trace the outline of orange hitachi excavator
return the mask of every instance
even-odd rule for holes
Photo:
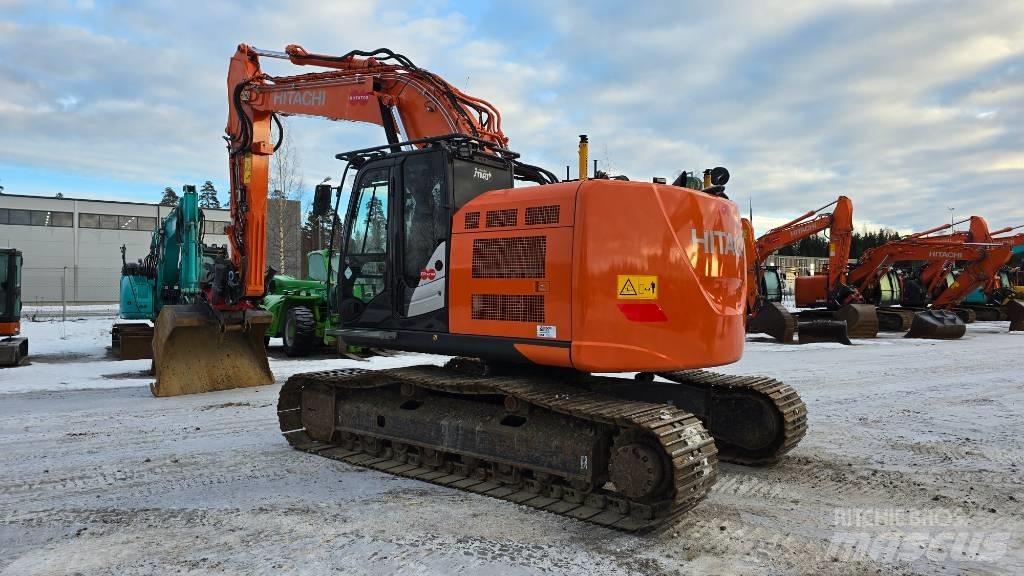
[[[1004,270],[1000,270],[997,274],[989,278],[982,287],[977,289],[958,304],[957,313],[967,321],[981,320],[986,321],[1006,320],[1011,313],[1015,316],[1021,316],[1020,303],[1007,301],[1013,292]],[[923,306],[940,296],[946,289],[954,289],[957,278],[954,268],[955,261],[926,263],[916,274],[904,279],[903,302],[904,307]],[[921,240],[954,241],[970,243],[1003,243],[1010,245],[1012,253],[1018,253],[1024,245],[1024,234],[1000,236],[1024,226],[1007,227],[990,233],[983,217],[971,216],[969,230],[938,236],[923,236]]]
[[[624,530],[645,530],[674,519],[704,498],[716,477],[718,460],[749,464],[769,463],[793,448],[806,432],[806,408],[793,388],[769,378],[727,376],[699,370],[739,360],[744,345],[745,271],[740,216],[719,183],[696,190],[675,185],[587,178],[585,147],[581,141],[580,180],[560,182],[548,171],[525,164],[508,147],[497,110],[388,50],[331,56],[311,54],[296,45],[274,53],[241,45],[231,62],[228,84],[231,190],[231,257],[216,270],[229,281],[210,295],[215,305],[247,302],[261,296],[263,222],[269,159],[275,148],[270,129],[276,114],[301,114],[382,124],[388,144],[336,155],[355,175],[340,228],[344,230],[337,270],[329,272],[331,305],[341,324],[331,332],[343,343],[454,356],[445,366],[415,366],[385,370],[342,369],[293,375],[281,388],[277,417],[286,440],[298,450],[500,498]],[[260,70],[261,57],[328,69],[294,76],[269,76]],[[314,211],[338,213],[342,189],[317,188]],[[635,371],[635,378],[594,375]],[[538,186],[512,188],[516,178]]]
[[[905,277],[902,282],[901,305],[905,307],[920,307],[927,306],[933,297],[938,295],[947,286],[947,279],[952,273],[955,260],[933,260],[919,267],[916,272]],[[983,243],[991,240],[992,234],[989,232],[987,222],[978,216],[971,217],[921,233],[912,236],[923,242]],[[938,235],[933,232],[951,228],[957,224],[960,224],[970,222],[967,230]]]
[[[768,231],[754,242],[752,228],[745,233],[748,255],[748,285],[747,304],[749,313],[747,329],[751,332],[768,334],[783,342],[791,342],[795,331],[799,333],[801,341],[835,341],[850,343],[849,338],[871,338],[877,336],[878,326],[873,305],[864,304],[861,296],[846,284],[847,267],[853,232],[853,202],[846,196],[840,196],[837,200],[818,209],[809,211],[785,224]],[[795,243],[825,230],[829,231],[829,265],[824,274],[797,278],[795,287],[796,305],[803,308],[824,307],[830,311],[827,318],[810,312],[801,324],[781,303],[781,293],[775,292],[775,299],[768,289],[765,264],[768,257],[781,248]],[[823,211],[834,206],[831,212]],[[746,220],[744,226],[750,228]]]
[[[850,271],[848,279],[869,301],[880,302],[884,299],[881,279],[891,273],[893,265],[898,262],[919,261],[930,263],[950,261],[969,261],[960,278],[931,301],[930,310],[914,314],[893,309],[881,310],[880,316],[899,315],[904,323],[910,319],[908,337],[947,338],[957,338],[963,335],[966,328],[963,323],[951,310],[972,291],[986,283],[1011,257],[1011,246],[999,243],[967,243],[955,240],[924,239],[924,235],[946,228],[940,227],[868,250],[861,257],[857,265]]]

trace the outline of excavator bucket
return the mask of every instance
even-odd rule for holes
[[[834,342],[847,345],[851,345],[852,343],[848,335],[848,330],[846,321],[842,320],[811,320],[813,321],[799,323],[798,330],[799,341],[801,344],[821,342]]]
[[[1010,298],[1005,305],[1005,310],[1010,322],[1009,331],[1024,331],[1024,302]]]
[[[841,308],[835,312],[835,319],[846,321],[846,332],[849,338],[855,338],[859,339],[870,338],[876,338],[879,330],[879,321],[875,306],[870,304],[850,304]]]
[[[797,328],[797,319],[784,306],[775,302],[765,302],[755,315],[751,316],[748,321],[747,328],[747,333],[763,333],[771,336],[783,343],[791,343]]]
[[[966,333],[966,325],[954,312],[945,310],[926,310],[915,313],[910,329],[904,337],[911,338],[940,339],[959,339]]]
[[[264,311],[246,311],[242,322],[223,328],[203,307],[187,305],[170,305],[162,308],[156,321],[153,340],[153,364],[156,380],[150,387],[154,396],[163,397],[272,384],[275,380],[270,370],[263,337],[271,320],[271,314]]]

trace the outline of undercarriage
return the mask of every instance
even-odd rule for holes
[[[592,376],[575,372],[495,371],[475,360],[456,359],[444,367],[422,366],[376,371],[348,369],[294,375],[283,386],[277,408],[282,432],[293,447],[330,458],[506,500],[626,531],[647,531],[663,525],[700,503],[716,480],[718,459],[745,464],[767,464],[794,447],[806,432],[806,408],[793,388],[767,378],[720,375],[698,370],[657,374],[670,382],[654,381],[652,374],[641,373],[637,379]]]

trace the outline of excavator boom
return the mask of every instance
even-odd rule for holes
[[[309,53],[300,46],[290,45],[282,52],[263,50],[242,44],[230,60],[227,79],[228,109],[227,132],[230,182],[230,224],[225,228],[229,239],[229,256],[209,264],[208,278],[202,287],[202,297],[160,315],[156,321],[153,347],[156,381],[152,389],[156,395],[173,395],[236,387],[262,385],[273,382],[263,342],[264,334],[273,317],[257,308],[265,293],[267,202],[270,176],[270,159],[279,146],[284,132],[279,116],[301,115],[382,125],[389,144],[398,144],[401,132],[408,139],[422,139],[458,132],[504,147],[508,141],[501,129],[501,114],[486,101],[467,95],[439,77],[413,64],[408,58],[385,49],[370,52],[354,51],[339,57]],[[273,76],[262,71],[259,58],[285,59],[296,65],[328,68],[324,71],[288,76]],[[191,366],[198,364],[221,372],[210,378],[193,378]],[[271,126],[277,124],[277,140],[273,142]]]

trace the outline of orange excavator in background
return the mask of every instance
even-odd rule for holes
[[[902,284],[901,305],[908,308],[927,306],[933,297],[938,295],[948,284],[947,278],[952,274],[955,260],[935,260],[926,262],[911,274],[904,276]],[[921,233],[913,235],[916,239],[925,242],[982,243],[990,241],[992,235],[984,218],[977,216],[971,217]],[[968,228],[959,232],[955,231],[945,234],[937,235],[932,232],[953,228],[956,224],[960,224],[969,222]]]
[[[858,292],[847,285],[846,276],[853,231],[853,204],[847,196],[841,196],[836,200],[818,209],[809,211],[785,224],[770,230],[755,241],[749,221],[745,221],[748,262],[747,266],[748,282],[747,304],[748,308],[748,332],[768,334],[783,342],[791,342],[795,333],[799,333],[801,342],[816,341],[836,341],[850,344],[850,338],[872,338],[877,335],[878,324],[873,305],[866,304]],[[825,273],[795,279],[796,306],[803,308],[824,307],[829,311],[826,316],[810,312],[801,316],[802,323],[781,304],[781,290],[769,290],[769,283],[773,286],[781,286],[781,280],[775,279],[778,272],[765,266],[768,257],[779,249],[821,232],[829,230],[829,263]],[[832,212],[822,212],[834,206]]]
[[[231,192],[231,257],[214,270],[228,280],[210,293],[211,305],[232,306],[261,295],[263,221],[269,158],[274,151],[270,128],[276,114],[302,114],[382,124],[388,144],[336,155],[346,163],[340,183],[355,173],[340,229],[344,230],[338,269],[328,275],[331,306],[342,322],[332,333],[341,343],[455,356],[444,366],[416,366],[374,371],[343,369],[292,375],[281,389],[277,417],[286,440],[298,450],[516,502],[623,530],[646,530],[677,518],[704,498],[716,478],[718,460],[747,464],[768,464],[793,448],[806,432],[806,408],[793,388],[769,378],[713,374],[699,369],[737,361],[743,350],[746,279],[740,216],[721,183],[695,189],[670,184],[587,178],[586,139],[580,139],[580,180],[560,182],[548,171],[525,164],[507,146],[497,110],[390,51],[354,52],[338,57],[311,54],[292,44],[282,54],[240,45],[228,73]],[[271,77],[259,69],[263,56],[329,69],[295,76]],[[324,185],[316,189],[315,214],[338,216],[343,190]],[[636,378],[593,375],[635,371]],[[538,186],[512,188],[516,178]],[[189,365],[199,371],[216,356]]]
[[[930,263],[950,261],[969,261],[956,282],[932,300],[928,310],[921,312],[888,308],[879,311],[879,318],[897,319],[902,329],[909,322],[907,337],[943,338],[960,338],[966,330],[964,323],[952,310],[973,290],[985,284],[1011,257],[1011,248],[1008,244],[992,243],[967,244],[961,241],[924,240],[922,236],[945,228],[940,227],[865,251],[858,263],[849,273],[849,280],[869,301],[880,303],[885,297],[880,280],[890,274],[894,265],[899,262],[918,261]]]

